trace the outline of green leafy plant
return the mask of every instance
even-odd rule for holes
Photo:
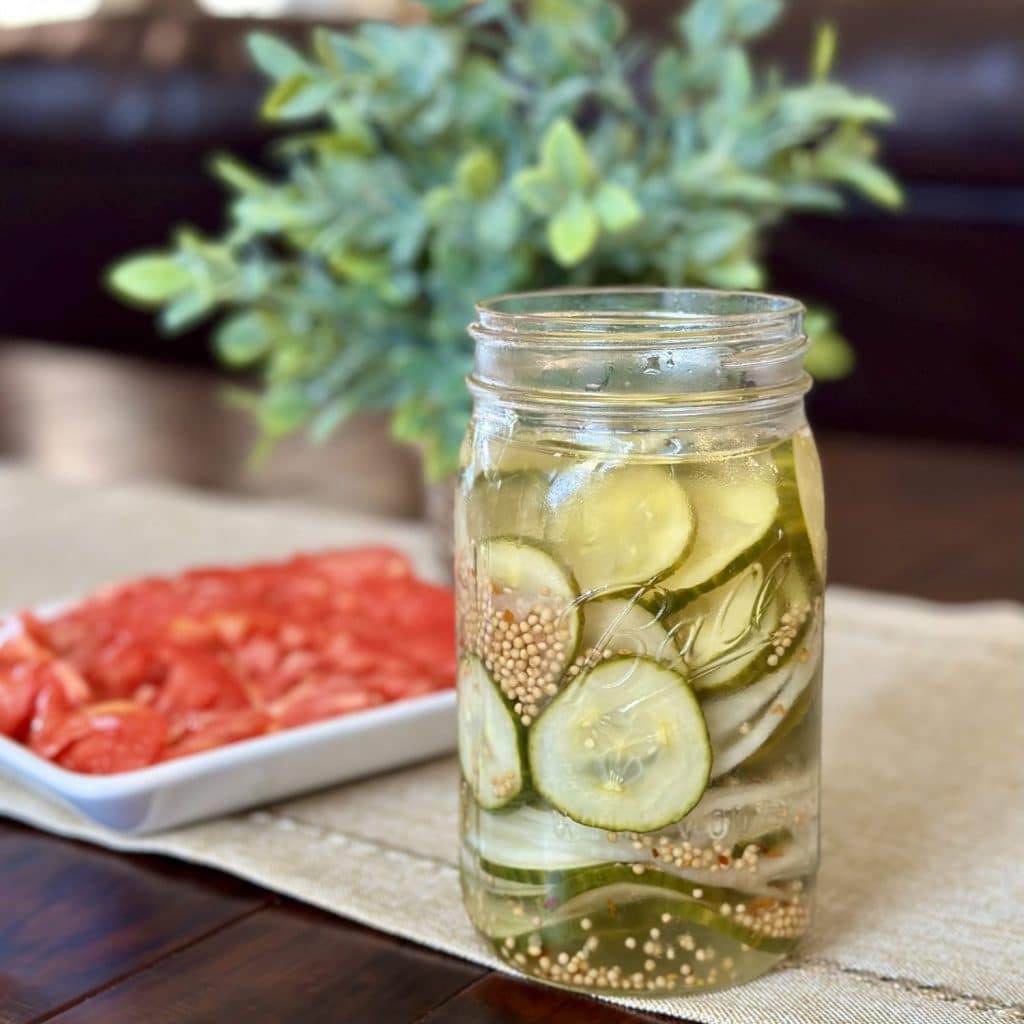
[[[368,22],[350,34],[317,29],[309,55],[263,33],[250,37],[251,56],[271,81],[262,116],[290,127],[274,147],[281,171],[269,178],[221,155],[212,169],[230,192],[226,230],[217,238],[181,228],[169,249],[132,256],[111,269],[110,284],[124,299],[158,311],[164,330],[181,331],[216,313],[215,350],[227,366],[260,368],[264,385],[247,399],[270,441],[304,426],[321,439],[358,409],[392,409],[394,434],[424,447],[429,475],[439,477],[453,468],[469,405],[463,383],[472,355],[465,329],[477,298],[526,287],[626,283],[756,288],[766,283],[758,246],[770,226],[792,211],[836,211],[849,189],[886,208],[900,204],[900,189],[876,161],[872,126],[891,117],[883,103],[829,80],[835,34],[825,27],[816,39],[808,82],[792,86],[753,67],[747,45],[776,22],[783,0],[692,0],[677,17],[673,41],[659,46],[629,37],[623,10],[612,0],[429,1],[430,22],[403,26]],[[816,315],[809,366],[822,377],[849,369],[850,351],[825,316]]]

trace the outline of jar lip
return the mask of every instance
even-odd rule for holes
[[[576,287],[506,293],[477,302],[477,323],[472,326],[473,333],[543,337],[547,341],[593,344],[595,332],[605,334],[613,344],[670,338],[676,341],[706,340],[709,335],[755,337],[793,330],[797,334],[804,307],[797,299],[765,292],[700,288],[675,288],[651,286],[614,286],[610,287]]]

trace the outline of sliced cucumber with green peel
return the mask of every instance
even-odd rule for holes
[[[808,727],[820,729],[820,715],[809,722],[808,714],[816,702],[820,688],[812,684],[806,687],[800,695],[792,702],[778,726],[761,746],[743,762],[742,769],[756,771],[759,766],[777,763],[778,759],[786,756],[782,747],[794,739],[794,734],[802,732]],[[798,739],[798,743],[806,742]]]
[[[571,566],[583,592],[596,591],[607,592],[623,586],[638,585],[655,580],[681,563],[688,553],[695,535],[695,523],[690,502],[671,470],[664,466],[606,465],[574,467],[555,477],[548,492],[551,512],[546,537]]]
[[[673,594],[676,606],[722,583],[737,571],[748,565],[779,536],[778,520],[779,501],[774,481],[764,476],[713,475],[685,477],[683,485],[693,507],[696,520],[696,535],[693,547],[678,569],[660,585]]]
[[[783,952],[792,947],[795,940],[770,937],[742,925],[685,892],[666,884],[661,872],[653,871],[639,878],[620,873],[612,880],[569,896],[554,912],[550,923],[533,931],[541,946],[568,949],[578,941],[581,946],[591,933],[604,937],[637,935],[647,932],[652,921],[659,921],[663,939],[673,939],[675,928],[681,928],[685,934],[692,927],[704,928],[754,949]],[[526,933],[517,928],[512,936],[523,938]],[[501,939],[502,935],[492,934],[492,938]]]
[[[495,812],[476,812],[466,833],[465,848],[487,873],[505,881],[535,886],[547,885],[557,873],[640,862],[650,865],[650,848],[635,848],[627,836],[580,824],[553,809],[523,804],[512,809]],[[734,783],[710,788],[678,827],[666,833],[671,847],[687,839],[706,838],[722,820],[730,821],[729,842],[738,855],[749,845],[766,846],[766,836],[780,837],[769,845],[784,847],[790,842],[789,808],[808,816],[817,801],[812,785],[802,776],[781,775],[753,783]],[[697,884],[723,884],[725,874],[687,868],[666,870]],[[793,875],[793,865],[788,859],[771,861],[772,873],[758,875],[762,883],[774,879],[776,867]],[[749,889],[754,877],[742,876],[742,886]]]
[[[533,470],[497,475],[481,475],[475,478],[466,497],[465,514],[470,537],[478,541],[501,536],[514,536],[526,539],[539,539],[543,537],[546,517],[545,502],[549,480],[541,473]]]
[[[757,842],[760,837],[791,827],[791,815],[795,812],[810,814],[817,805],[816,783],[801,772],[777,772],[754,781],[740,781],[734,778],[712,782],[701,801],[680,825],[681,837],[692,840],[716,831],[723,821],[730,822],[728,841],[739,848]]]
[[[796,657],[790,657],[788,663],[790,668],[785,682],[771,702],[770,706],[749,724],[749,728],[725,743],[715,746],[712,777],[718,778],[735,769],[758,751],[781,726],[796,703],[815,681],[820,671],[820,659],[816,656],[821,628],[820,617],[816,616],[812,627],[794,644]]]
[[[713,747],[720,745],[745,723],[749,723],[767,706],[772,703],[786,684],[790,671],[788,664],[779,669],[772,671],[742,687],[724,692],[710,691],[710,699],[702,700],[702,708]]]
[[[544,884],[551,872],[567,871],[604,864],[611,859],[638,859],[642,855],[627,842],[610,843],[606,831],[580,824],[553,810],[526,805],[505,813],[481,813],[473,820],[474,827],[469,833],[469,843],[484,869],[498,877],[527,884]]]
[[[485,809],[495,809],[505,806],[518,797],[524,787],[524,772],[520,731],[510,709],[478,658],[467,656],[460,665],[457,682],[458,708],[458,743],[462,772],[478,804]]]
[[[610,658],[577,677],[548,707],[530,731],[528,743],[530,769],[537,790],[557,809],[579,823],[613,831],[649,832],[679,820],[700,800],[709,778],[712,756],[707,730],[697,701],[683,677],[645,657]]]
[[[775,451],[774,458],[780,481],[781,518],[786,529],[798,543],[805,544],[819,580],[825,580],[827,541],[825,523],[825,509],[821,465],[812,435],[807,429],[796,432],[791,439]]]
[[[721,586],[695,599],[669,619],[673,637],[682,654],[684,668],[694,690],[701,694],[723,693],[740,688],[783,664],[795,648],[812,615],[808,587],[790,553],[773,549]]]
[[[583,648],[603,654],[609,652],[614,655],[636,654],[671,663],[678,661],[679,652],[667,628],[659,619],[658,613],[638,601],[636,597],[610,596],[589,601],[583,607],[584,621]]]

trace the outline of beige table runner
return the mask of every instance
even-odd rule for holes
[[[1008,603],[953,607],[833,588],[827,610],[823,868],[817,926],[798,957],[764,979],[722,994],[626,1003],[713,1024],[847,1024],[1024,1021],[1024,610]],[[473,961],[500,968],[472,932],[461,910],[455,861],[455,766],[445,759],[249,813],[137,840],[127,840],[84,822],[7,782],[0,782],[0,813],[55,832],[119,849],[151,851],[218,868],[341,915]],[[9,607],[88,589],[108,578],[211,559],[228,561],[373,538],[403,545],[425,569],[431,564],[430,547],[419,527],[356,520],[298,507],[233,502],[147,487],[80,491],[14,470],[0,470],[0,606]]]

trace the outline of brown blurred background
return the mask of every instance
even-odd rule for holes
[[[396,0],[0,0],[0,455],[22,456],[63,475],[99,479],[143,474],[251,492],[296,495],[403,514],[416,514],[423,498],[413,459],[388,441],[382,423],[364,421],[341,433],[326,452],[300,442],[286,445],[259,473],[248,473],[243,459],[252,435],[244,419],[216,403],[217,375],[202,331],[170,341],[157,336],[148,317],[119,306],[98,284],[103,267],[127,251],[164,242],[172,225],[185,220],[212,229],[219,224],[223,193],[204,171],[209,152],[224,148],[259,162],[270,136],[254,115],[264,83],[246,64],[242,39],[256,24],[303,41],[313,21],[344,24],[365,15],[402,17],[410,9]],[[886,160],[907,188],[907,210],[896,217],[854,203],[845,218],[793,218],[771,238],[773,287],[833,308],[860,361],[851,378],[815,389],[811,416],[826,431],[1024,447],[1024,346],[1021,342],[1020,282],[1024,276],[1024,2],[1005,0],[790,0],[784,21],[763,46],[763,57],[802,74],[816,23],[830,19],[840,30],[837,78],[889,100],[899,117],[884,134]],[[666,0],[633,0],[633,22],[659,34],[679,5]],[[96,359],[100,350],[118,352],[124,360]]]

